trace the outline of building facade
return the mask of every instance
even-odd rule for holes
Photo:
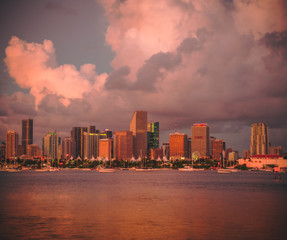
[[[179,159],[177,160],[183,159],[188,157],[188,139],[187,134],[181,133],[175,132],[177,133],[173,133],[169,134],[169,141],[170,155],[170,159],[172,160],[174,160]]]
[[[147,112],[145,111],[136,111],[134,113],[130,123],[130,130],[133,134],[133,154],[135,158],[139,157],[143,158],[147,156]]]
[[[261,154],[268,154],[269,146],[269,133],[268,126],[264,123],[253,123],[251,127],[251,131],[250,148],[250,154],[251,156]]]
[[[41,157],[42,155],[42,151],[38,145],[34,144],[31,144],[27,145],[27,154],[26,152],[27,157],[32,158],[37,157]]]
[[[114,133],[114,157],[118,160],[130,160],[133,156],[133,132],[131,131],[118,131]]]
[[[100,139],[106,139],[107,137],[106,133],[92,133],[84,132],[84,155],[83,153],[84,159],[91,159],[92,157],[97,158],[99,155],[99,149]]]
[[[112,159],[113,155],[112,156],[113,150],[113,139],[109,138],[105,138],[107,139],[100,139],[99,144],[99,157],[104,158],[102,159],[106,159],[106,158],[110,160]]]
[[[191,129],[192,141],[192,153],[197,152],[200,154],[200,157],[207,158],[209,158],[210,154],[209,149],[209,140],[210,142],[209,127],[204,123],[200,123],[198,124],[194,124]]]
[[[33,144],[33,119],[23,119],[22,122],[22,145],[24,148],[24,154],[28,153],[27,152],[27,145],[32,144]]]
[[[74,155],[73,152],[73,141],[71,137],[65,137],[62,142],[62,159],[68,160],[69,159]]]
[[[6,159],[10,159],[18,157],[18,151],[19,137],[17,132],[13,131],[7,131],[6,138]]]
[[[73,156],[74,158],[81,157],[83,160],[84,156],[84,132],[87,132],[87,127],[73,127],[71,132],[71,136],[73,143]]]
[[[155,149],[159,148],[159,122],[149,122],[147,123],[147,127],[148,145],[148,151],[150,154],[150,149]]]
[[[59,139],[57,135],[56,131],[50,131],[46,133],[46,134],[43,138],[43,153],[44,157],[45,157],[49,160],[54,160],[58,158],[58,153]]]
[[[221,160],[221,155],[224,150],[225,152],[225,141],[217,139],[212,141],[212,159],[217,160]]]

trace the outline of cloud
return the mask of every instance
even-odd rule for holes
[[[93,122],[102,128],[127,129],[133,111],[142,109],[149,111],[149,119],[160,121],[162,131],[173,131],[175,119],[180,119],[180,128],[188,128],[195,122],[200,121],[207,122],[215,126],[217,133],[226,133],[224,126],[230,129],[249,129],[251,122],[264,121],[274,128],[287,129],[286,122],[277,120],[287,118],[286,79],[287,74],[286,53],[286,1],[254,1],[228,0],[222,1],[152,0],[132,1],[101,0],[108,22],[106,41],[111,47],[115,54],[112,64],[114,69],[111,73],[97,74],[95,64],[86,64],[78,68],[72,65],[57,65],[56,54],[52,41],[46,40],[42,43],[28,43],[16,37],[11,39],[7,48],[5,62],[9,73],[20,87],[30,89],[30,94],[35,97],[35,104],[38,108],[37,113],[48,118],[50,112],[58,117],[50,123],[56,126],[58,121],[70,125],[69,129],[79,123],[86,126]],[[45,118],[39,117],[38,121],[44,125]],[[3,115],[10,112],[5,108]]]
[[[35,105],[38,106],[43,98],[49,94],[55,94],[61,97],[61,101],[68,106],[70,99],[81,98],[85,92],[89,92],[93,88],[101,87],[103,81],[97,81],[100,76],[95,72],[96,66],[92,64],[86,64],[80,67],[80,71],[73,65],[68,65],[68,64],[57,66],[55,51],[52,41],[48,40],[44,40],[43,44],[35,43],[28,43],[14,36],[9,42],[9,45],[6,49],[6,57],[4,61],[11,77],[15,79],[16,83],[23,88],[30,89],[30,93],[35,97]]]

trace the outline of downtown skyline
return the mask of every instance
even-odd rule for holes
[[[32,118],[34,122],[34,143],[41,145],[41,139],[48,130],[56,130],[60,137],[70,136],[71,127],[95,125],[97,129],[128,130],[132,111],[143,109],[149,113],[148,121],[160,121],[160,142],[167,142],[169,134],[176,130],[190,135],[190,128],[194,123],[207,122],[211,130],[210,135],[226,141],[227,146],[240,151],[249,149],[251,124],[255,122],[265,122],[268,126],[271,145],[283,145],[283,153],[287,150],[286,96],[287,56],[287,24],[285,20],[287,5],[285,1],[252,1],[246,2],[237,0],[207,1],[169,1],[165,0],[153,2],[146,0],[139,3],[128,1],[85,1],[85,5],[76,0],[64,1],[12,1],[1,1],[1,20],[7,24],[1,26],[0,105],[0,141],[4,141],[7,129],[21,133],[21,119]]]

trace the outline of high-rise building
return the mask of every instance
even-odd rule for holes
[[[28,153],[27,152],[27,145],[32,144],[33,144],[33,119],[23,119],[22,122],[22,145],[24,148],[24,154]]]
[[[57,135],[56,131],[48,131],[44,137],[43,138],[43,155],[49,160],[54,160],[58,158],[58,153],[59,139]]]
[[[163,153],[162,149],[158,148],[151,148],[150,151],[151,149],[150,155],[150,159],[155,160],[159,159],[158,158],[162,159],[163,157]]]
[[[183,133],[181,133],[175,132],[177,133],[173,133],[169,134],[169,141],[170,155],[170,159],[174,160],[178,159],[187,158],[188,156],[188,138],[187,134]]]
[[[159,122],[149,122],[147,123],[147,127],[148,145],[148,152],[150,152],[150,149],[155,149],[159,148]]]
[[[73,141],[71,137],[65,137],[62,142],[62,159],[68,160],[69,159],[73,156]]]
[[[73,154],[74,158],[75,158],[79,157],[84,158],[84,132],[87,132],[87,127],[73,127],[71,132],[71,136],[73,143]]]
[[[106,138],[108,139],[100,139],[99,144],[99,156],[104,159],[107,158],[110,160],[112,159],[113,145],[113,140],[110,138]]]
[[[42,155],[42,151],[39,147],[38,145],[34,144],[30,144],[28,145],[27,146],[27,151],[26,155],[29,157],[33,158],[34,157],[41,157]]]
[[[90,159],[93,157],[95,158],[99,156],[99,145],[100,139],[106,139],[107,137],[108,136],[104,133],[92,133],[84,132],[84,159]]]
[[[1,162],[3,160],[5,160],[6,154],[6,144],[7,143],[3,142],[1,143],[0,144],[0,158]]]
[[[225,152],[225,142],[226,141],[217,139],[212,141],[212,159],[217,160],[221,160],[221,155],[224,150]]]
[[[167,157],[165,158],[169,159],[170,153],[170,147],[169,142],[164,142],[163,144],[162,142],[162,147],[161,148],[163,152],[163,157]]]
[[[140,155],[142,158],[147,156],[147,112],[145,111],[135,111],[133,115],[132,119],[130,123],[130,131],[132,131],[133,135],[133,154],[135,158],[138,158]]]
[[[251,127],[251,131],[250,150],[250,154],[251,156],[259,154],[268,154],[269,146],[269,131],[267,125],[264,123],[253,123]]]
[[[9,159],[14,158],[18,156],[18,151],[19,137],[17,132],[13,131],[7,131],[6,138],[6,159]]]
[[[281,156],[283,155],[282,146],[270,146],[269,149],[269,153],[267,154],[273,155],[277,155]]]
[[[198,124],[194,124],[191,129],[192,141],[192,153],[198,152],[201,155],[199,156],[205,158],[210,156],[209,149],[209,143],[210,139],[209,132],[209,127],[204,123],[200,123]]]
[[[114,133],[114,157],[118,160],[128,160],[132,158],[133,156],[133,133],[130,131],[118,131]]]
[[[96,126],[92,125],[91,124],[88,128],[88,132],[91,133],[96,133]]]

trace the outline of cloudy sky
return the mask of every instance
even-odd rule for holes
[[[287,14],[287,0],[142,0],[138,1],[126,0],[2,0],[0,10],[0,55],[1,59],[0,72],[0,140],[5,140],[6,130],[16,130],[21,135],[21,120],[29,117],[34,119],[34,142],[41,145],[41,139],[48,130],[56,130],[60,137],[70,136],[71,127],[96,125],[97,129],[128,130],[133,112],[137,110],[148,110],[148,120],[160,122],[161,142],[168,140],[168,134],[176,130],[190,134],[190,128],[194,123],[203,122],[208,123],[212,137],[226,140],[228,147],[241,151],[250,147],[250,125],[255,122],[266,122],[270,129],[270,141],[272,145],[282,145],[287,150]]]

